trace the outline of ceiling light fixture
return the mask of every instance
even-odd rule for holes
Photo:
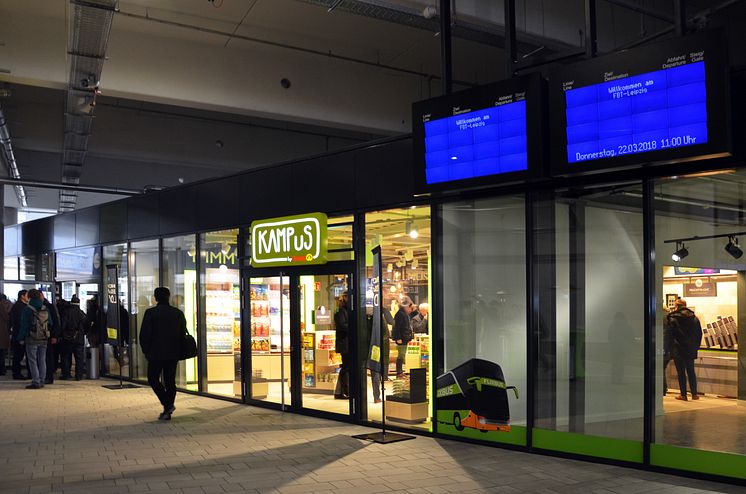
[[[728,242],[724,248],[733,258],[738,259],[742,257],[743,253],[742,249],[739,246],[737,237],[733,236],[728,236]]]
[[[683,242],[677,242],[676,244],[677,250],[673,253],[671,257],[674,262],[678,262],[680,261],[689,255],[689,253]]]
[[[419,233],[416,227],[412,221],[408,221],[406,224],[406,232],[410,237],[410,238],[414,239],[418,238],[419,234]]]

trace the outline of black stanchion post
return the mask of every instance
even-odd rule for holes
[[[385,388],[385,382],[388,375],[388,354],[382,351],[388,339],[388,333],[383,319],[382,306],[383,300],[381,247],[377,246],[372,249],[373,257],[373,325],[367,367],[372,373],[379,372],[381,383],[382,427],[380,432],[352,436],[352,437],[384,444],[414,439],[414,436],[395,433],[386,433],[386,420],[385,405],[386,401]]]

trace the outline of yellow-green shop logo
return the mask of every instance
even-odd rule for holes
[[[251,266],[256,267],[269,267],[302,265],[323,264],[327,263],[327,216],[322,213],[312,213],[302,215],[283,217],[254,221],[251,225]]]

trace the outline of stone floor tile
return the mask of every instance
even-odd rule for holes
[[[169,423],[156,421],[157,402],[148,387],[115,392],[101,388],[102,381],[68,382],[38,394],[24,393],[20,384],[0,378],[0,409],[4,410],[3,430],[0,440],[0,493],[44,494],[48,492],[127,494],[146,493],[217,494],[236,492],[283,494],[303,493],[364,494],[391,493],[426,494],[462,493],[537,494],[698,494],[704,492],[735,494],[746,491],[741,487],[618,467],[537,455],[420,436],[412,441],[386,445],[372,444],[350,438],[371,428],[236,404],[194,395],[177,395],[177,412]],[[47,416],[41,427],[27,417]]]

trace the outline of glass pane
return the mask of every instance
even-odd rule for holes
[[[19,274],[18,257],[15,256],[11,257],[4,257],[4,280],[19,280]]]
[[[656,259],[656,382],[655,404],[656,408],[655,441],[658,445],[675,446],[742,455],[746,454],[746,409],[743,405],[746,394],[742,353],[739,344],[744,335],[742,328],[746,315],[746,267],[740,244],[746,227],[744,208],[746,171],[732,171],[658,180],[654,188]],[[678,260],[674,261],[673,254],[678,251]]]
[[[339,275],[300,276],[300,325],[302,340],[302,407],[348,415],[349,411],[349,366],[348,353],[349,333],[353,319],[348,305],[348,275]]]
[[[238,229],[206,233],[201,236],[202,276],[202,288],[204,296],[207,363],[207,392],[232,397],[242,397],[240,331],[240,272],[238,268],[237,243]]]
[[[96,248],[89,248],[58,252],[56,255],[56,280],[85,280],[101,276],[100,263],[100,257],[96,256]]]
[[[536,275],[540,319],[539,323],[536,426],[547,430],[578,433],[586,436],[573,444],[592,444],[592,436],[640,442],[643,436],[643,236],[640,185],[561,191],[536,205],[535,217]],[[607,443],[601,456],[632,461],[642,461],[642,447],[621,442]],[[551,436],[540,432],[536,440]],[[630,447],[610,447],[612,443]],[[572,445],[565,445],[568,451],[574,451]]]
[[[354,260],[353,239],[353,225],[349,224],[337,226],[332,226],[331,223],[328,227],[328,260],[333,261]]]
[[[36,256],[32,255],[28,256],[20,256],[20,269],[19,280],[30,281],[36,280]]]
[[[200,340],[197,335],[196,282],[196,237],[192,235],[163,239],[162,246],[163,250],[162,254],[163,278],[164,285],[171,290],[171,304],[184,312],[188,331],[195,339],[199,347]],[[177,370],[176,381],[178,387],[194,391],[198,390],[198,358],[195,357],[185,361],[179,361]]]
[[[99,283],[83,283],[78,285],[78,294],[81,302],[80,306],[81,310],[87,314],[97,314],[99,310],[97,310],[99,298]]]
[[[443,282],[445,357],[444,368],[440,370],[436,388],[447,390],[437,401],[438,432],[460,436],[525,445],[527,388],[526,381],[526,259],[525,204],[523,196],[506,197],[447,204],[443,206]],[[455,379],[462,393],[447,393]],[[515,386],[515,392],[505,386]]]
[[[249,308],[251,315],[251,351],[252,355],[251,398],[286,405],[291,403],[290,392],[291,373],[290,368],[290,302],[289,277],[268,277],[264,278],[251,278],[249,286]]]
[[[122,326],[123,343],[128,344],[129,322],[129,297],[128,274],[128,264],[127,259],[128,253],[127,244],[116,244],[103,247],[104,269],[111,264],[117,265],[119,274],[118,287],[121,311],[120,318]],[[129,359],[127,358],[126,347],[121,355],[119,347],[114,347],[104,342],[104,372],[113,375],[119,375],[119,358],[122,357],[122,375],[129,376]],[[106,321],[106,313],[108,309],[107,297],[103,297],[103,312],[101,316],[101,322]],[[100,324],[100,340],[106,342],[104,324]]]
[[[147,362],[141,349],[138,340],[143,315],[147,309],[155,305],[153,293],[159,282],[158,240],[147,240],[149,241],[135,242],[131,243],[130,260],[130,278],[132,285],[131,293],[132,297],[131,315],[129,319],[129,326],[123,324],[122,338],[127,341],[128,332],[131,339],[130,352],[132,363],[132,377],[136,379],[147,380]]]
[[[399,303],[406,296],[417,306],[423,305],[430,311],[429,303],[432,298],[430,281],[431,265],[431,238],[430,207],[414,207],[376,212],[366,214],[366,264],[368,271],[362,292],[365,296],[367,320],[366,337],[368,340],[372,326],[373,295],[371,290],[372,264],[372,248],[378,245],[382,247],[383,295],[383,310],[390,336],[396,314],[400,310]],[[393,381],[386,384],[387,403],[386,407],[387,419],[402,426],[431,430],[432,405],[429,382],[432,373],[430,356],[431,352],[430,324],[419,322],[419,330],[413,332],[411,341],[398,344],[390,339],[383,344],[384,362],[388,353],[388,364],[385,378]],[[362,389],[366,390],[367,404],[367,420],[380,421],[381,415],[379,376],[366,372],[367,378],[363,379]],[[419,310],[407,314],[412,321],[419,315]],[[365,362],[369,356],[367,352],[359,357],[361,362]]]

